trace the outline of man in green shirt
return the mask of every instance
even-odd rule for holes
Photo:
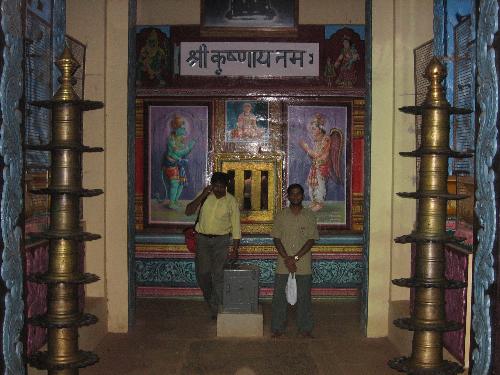
[[[222,304],[223,280],[223,270],[230,246],[230,235],[232,235],[233,257],[237,258],[239,245],[241,237],[239,205],[235,197],[227,192],[227,188],[229,181],[229,176],[221,172],[214,172],[211,178],[211,184],[204,189],[193,201],[188,204],[185,211],[185,215],[192,215],[201,207],[195,229],[197,233],[196,238],[196,260],[195,258],[197,281],[210,308],[212,319],[216,319],[219,305]]]
[[[312,275],[311,268],[311,248],[319,237],[315,215],[312,211],[302,206],[302,202],[304,198],[304,188],[298,184],[291,184],[286,191],[290,205],[279,213],[275,218],[271,235],[278,253],[278,258],[272,306],[272,317],[271,328],[273,337],[279,337],[285,332],[287,317],[287,303],[285,291],[289,273],[295,273],[297,288],[297,325],[300,336],[307,337],[312,337],[313,322],[311,298]]]

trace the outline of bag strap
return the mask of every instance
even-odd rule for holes
[[[194,224],[194,228],[195,228],[199,220],[200,215],[202,207],[208,197],[208,194],[202,201],[199,208],[196,220]]]

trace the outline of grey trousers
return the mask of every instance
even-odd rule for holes
[[[229,249],[230,239],[229,235],[217,236],[211,238],[197,233],[196,242],[196,257],[195,261],[197,281],[200,288],[202,290],[205,301],[209,304],[212,313],[217,313],[219,304],[222,304],[222,300],[224,273],[223,271],[225,262],[227,258]]]
[[[313,328],[313,321],[311,295],[312,275],[296,275],[297,290],[296,317],[297,328],[300,333],[310,333]],[[275,279],[274,292],[272,302],[272,315],[271,328],[272,332],[281,333],[285,332],[287,320],[287,314],[288,304],[286,298],[285,289],[288,278],[288,274],[276,274]]]

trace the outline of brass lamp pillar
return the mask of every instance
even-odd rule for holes
[[[395,358],[388,363],[392,369],[416,375],[435,375],[456,374],[464,371],[458,363],[443,360],[443,332],[461,329],[462,325],[456,322],[446,320],[444,291],[448,288],[463,288],[465,283],[445,279],[445,263],[444,248],[446,243],[460,241],[446,232],[447,201],[466,198],[466,196],[447,194],[448,157],[466,157],[471,155],[455,152],[449,148],[449,114],[463,114],[471,111],[449,107],[441,81],[446,77],[446,70],[437,58],[433,58],[426,69],[425,76],[430,82],[426,98],[421,106],[400,108],[404,112],[422,116],[421,147],[413,152],[402,152],[401,156],[420,157],[419,185],[416,192],[398,193],[401,197],[418,199],[417,223],[415,229],[411,234],[402,236],[394,240],[399,243],[415,243],[415,271],[411,278],[392,280],[398,286],[415,288],[413,311],[411,317],[398,319],[393,322],[399,328],[413,331],[412,352],[410,357]]]
[[[47,329],[48,351],[37,353],[28,360],[32,366],[47,371],[50,375],[77,375],[79,369],[96,363],[99,359],[94,353],[80,350],[78,346],[78,328],[96,323],[98,318],[93,315],[84,313],[79,309],[78,292],[80,285],[97,281],[98,277],[92,274],[82,273],[79,269],[79,253],[82,247],[82,242],[100,238],[100,235],[83,232],[80,222],[81,197],[88,197],[103,194],[101,189],[90,190],[82,188],[82,152],[101,152],[102,148],[85,147],[82,143],[82,111],[102,108],[103,104],[99,102],[81,100],[73,89],[74,81],[73,75],[80,66],[67,47],[55,64],[61,72],[60,87],[52,100],[35,102],[34,105],[52,109],[52,139],[48,145],[26,145],[30,149],[51,152],[51,163],[49,185],[46,189],[32,190],[34,194],[50,194],[50,225],[48,231],[33,234],[32,237],[49,240],[49,264],[47,273],[35,275],[32,280],[39,283],[47,284],[47,313],[33,318],[29,322]]]

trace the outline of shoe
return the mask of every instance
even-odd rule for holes
[[[272,331],[271,338],[275,339],[280,338],[283,334],[281,332],[275,331],[273,333]]]
[[[302,339],[303,338],[313,339],[314,337],[311,332],[303,332],[299,333],[299,335]]]

